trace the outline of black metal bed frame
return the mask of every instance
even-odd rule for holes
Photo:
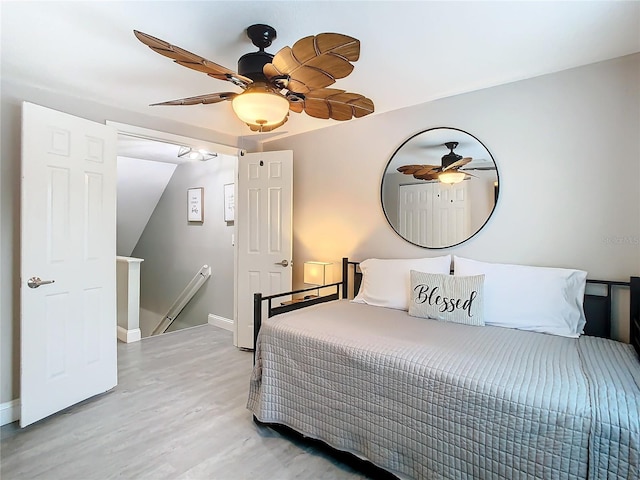
[[[630,282],[630,337],[631,343],[640,357],[640,277],[631,277]]]
[[[585,294],[584,306],[587,323],[585,327],[585,335],[611,338],[612,294],[613,287],[630,287],[630,340],[636,351],[640,357],[640,277],[631,277],[629,282],[587,279],[587,284],[604,286],[606,290],[606,295]],[[260,293],[254,293],[254,347],[256,344],[259,330],[262,324],[263,302],[267,302],[266,314],[268,318],[280,314],[318,304],[349,297],[349,279],[351,270],[353,277],[353,295],[358,292],[362,279],[362,273],[358,270],[359,262],[351,261],[346,258],[342,258],[342,280],[319,288],[324,291],[336,289],[332,292],[319,296],[305,299],[283,302],[275,306],[273,300],[294,295],[318,291],[318,287],[313,287],[265,296]]]

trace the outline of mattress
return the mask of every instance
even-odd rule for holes
[[[261,422],[283,424],[307,436],[368,460],[402,478],[572,479],[639,478],[640,428],[640,366],[631,346],[609,340],[584,337],[575,339],[497,327],[475,327],[412,317],[403,311],[365,305],[342,300],[283,314],[264,321],[259,334],[247,406]]]

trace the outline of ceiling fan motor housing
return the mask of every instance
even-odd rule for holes
[[[258,51],[245,54],[238,61],[238,73],[251,79],[255,82],[266,82],[268,81],[263,72],[264,65],[272,62],[273,55],[263,51]]]
[[[238,73],[255,81],[266,82],[267,80],[263,72],[264,65],[272,62],[273,56],[263,50],[270,46],[277,36],[276,31],[273,27],[263,24],[255,24],[250,26],[246,29],[246,33],[254,45],[259,48],[259,52],[253,52],[243,55],[238,61]]]
[[[445,146],[450,149],[450,152],[441,157],[442,163],[442,167],[443,169],[463,158],[462,156],[455,153],[452,151],[458,146],[458,142],[445,142]]]

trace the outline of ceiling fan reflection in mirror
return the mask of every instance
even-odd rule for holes
[[[228,81],[241,88],[242,92],[219,92],[157,103],[152,105],[186,105],[209,104],[231,100],[234,112],[252,131],[269,132],[281,126],[288,120],[289,110],[298,113],[304,112],[313,117],[324,119],[345,120],[362,117],[375,111],[373,102],[362,95],[328,87],[338,79],[348,76],[354,68],[352,63],[358,60],[360,52],[360,41],[344,34],[326,33],[302,38],[291,47],[284,47],[274,55],[265,51],[276,37],[276,30],[269,25],[258,24],[247,27],[246,34],[259,50],[243,55],[238,61],[238,73],[232,70],[140,31],[134,30],[134,34],[141,42],[160,54],[172,59],[180,65],[199,71],[217,79]]]
[[[451,151],[442,157],[442,163],[440,166],[434,165],[404,165],[396,169],[403,174],[412,175],[417,179],[426,180],[438,180],[443,183],[452,184],[458,183],[466,179],[470,173],[460,170],[464,166],[473,160],[471,157],[463,157],[457,154],[453,150],[458,146],[458,142],[445,142],[444,146]]]

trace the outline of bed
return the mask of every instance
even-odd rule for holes
[[[640,376],[639,347],[640,278],[632,277],[630,282],[588,281],[603,290],[603,294],[584,296],[585,334],[574,338],[488,325],[479,327],[414,317],[403,310],[356,303],[347,299],[352,282],[356,293],[362,278],[358,271],[358,263],[343,259],[343,281],[332,285],[332,293],[302,301],[280,301],[291,295],[304,295],[312,289],[254,298],[256,349],[248,405],[257,422],[288,427],[301,434],[366,460],[400,478],[577,479],[640,478]],[[609,340],[613,288],[631,288],[631,345]]]

